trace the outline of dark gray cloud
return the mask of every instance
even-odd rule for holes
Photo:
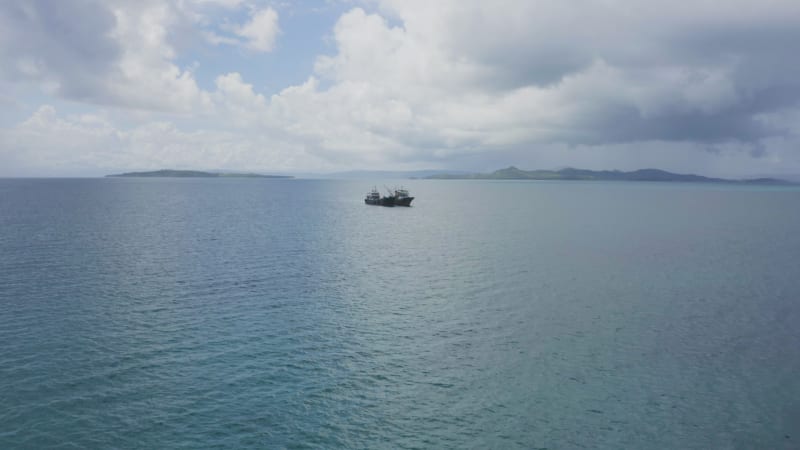
[[[795,107],[800,104],[800,86],[774,86],[748,93],[745,98],[730,106],[711,113],[695,110],[661,115],[657,117],[644,117],[637,108],[631,105],[598,104],[594,109],[575,116],[573,125],[562,134],[555,137],[555,140],[572,144],[584,144],[593,145],[653,140],[666,141],[687,141],[710,144],[733,140],[750,143],[754,143],[767,137],[787,135],[791,130],[770,125],[759,120],[759,114]]]
[[[775,2],[768,5],[743,1],[714,5],[704,1],[689,9],[658,0],[643,6],[633,2],[619,2],[612,7],[606,2],[519,2],[499,2],[497,10],[470,3],[445,17],[446,37],[442,39],[456,59],[468,59],[488,69],[476,83],[476,89],[489,89],[498,94],[528,86],[558,89],[559,83],[585,72],[599,60],[615,70],[645,97],[650,93],[682,100],[684,104],[655,114],[643,112],[642,105],[625,96],[625,86],[617,86],[620,92],[603,92],[565,121],[562,132],[552,136],[556,141],[577,144],[595,144],[653,140],[715,142],[729,140],[753,142],[766,137],[784,135],[788,130],[765,125],[757,118],[761,114],[800,107],[800,60],[797,56],[797,44],[800,40],[800,8],[790,2]],[[730,98],[720,99],[719,87],[724,85]],[[701,77],[717,77],[704,81]]]
[[[0,73],[8,79],[20,81],[31,80],[47,81],[56,84],[58,93],[65,97],[75,99],[91,99],[101,94],[104,79],[113,69],[121,54],[121,48],[111,35],[116,23],[115,17],[103,2],[85,0],[63,1],[34,0],[30,1],[0,1],[0,56],[3,62]]]

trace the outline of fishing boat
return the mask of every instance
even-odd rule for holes
[[[366,195],[365,199],[365,203],[369,205],[385,206],[390,207],[395,206],[395,195],[386,196],[382,197],[377,189],[373,187],[373,190]]]
[[[401,188],[399,189],[395,189],[394,194],[394,204],[397,206],[402,206],[409,207],[414,199],[414,197],[409,196],[408,190]]]

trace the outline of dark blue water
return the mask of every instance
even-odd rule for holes
[[[403,181],[417,199],[411,209],[364,206],[363,194],[378,182],[234,179],[88,179],[84,180],[0,180],[0,448],[182,448],[226,447],[293,448],[800,448],[800,189],[679,184],[549,182]]]

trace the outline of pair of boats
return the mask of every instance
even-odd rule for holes
[[[371,205],[388,206],[386,207],[402,206],[409,207],[414,199],[414,197],[409,196],[408,191],[401,188],[393,191],[389,190],[389,196],[381,196],[379,192],[375,187],[371,192],[366,195],[365,199],[365,203]]]

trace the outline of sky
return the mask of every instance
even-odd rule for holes
[[[799,175],[800,167],[800,0],[647,0],[321,0],[317,1],[195,0],[5,0],[0,3],[0,176],[94,176],[122,171],[163,169],[235,170],[271,173],[433,169],[489,171],[513,165],[525,169],[589,168],[630,170],[651,167],[678,172],[731,177]]]

